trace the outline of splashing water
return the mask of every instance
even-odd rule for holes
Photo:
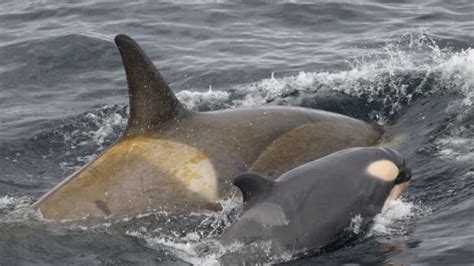
[[[104,106],[94,112],[89,112],[84,115],[84,119],[88,125],[87,127],[92,129],[88,131],[77,129],[71,132],[70,135],[65,135],[65,141],[69,141],[73,142],[70,149],[74,149],[78,146],[83,146],[90,145],[91,143],[96,145],[99,151],[105,149],[104,144],[108,144],[107,139],[118,129],[123,129],[127,123],[128,115],[125,115],[120,112],[115,112],[115,107]]]
[[[31,206],[34,200],[30,197],[20,197],[18,198],[14,197],[6,196],[0,198],[0,223],[6,223],[23,222],[40,221],[41,219],[39,213],[33,210]]]
[[[16,204],[17,200],[16,198],[11,197],[7,195],[1,198],[0,199],[0,210],[8,208],[10,208]]]
[[[363,217],[360,215],[362,214],[358,214],[352,218],[349,226],[346,230],[346,231],[351,232],[357,235],[358,234],[360,233],[361,226],[363,221]]]
[[[236,218],[242,206],[242,202],[238,198],[233,196],[226,200],[220,201],[223,208],[220,212],[216,213],[209,212],[203,213],[192,213],[186,216],[197,216],[204,217],[196,227],[190,231],[186,228],[184,236],[181,232],[171,230],[163,234],[157,235],[144,228],[134,228],[127,232],[128,235],[144,239],[149,246],[159,249],[165,249],[171,254],[195,265],[219,265],[219,257],[228,251],[238,249],[239,246],[223,247],[218,240],[218,236],[221,234],[223,229],[231,224]]]
[[[374,217],[373,223],[368,233],[368,237],[373,236],[382,236],[393,235],[397,234],[402,235],[407,233],[407,228],[403,227],[405,223],[415,219],[419,218],[424,215],[429,215],[432,211],[428,208],[417,205],[412,202],[404,200],[403,198],[398,198],[389,203],[387,208],[384,209],[383,212]]]

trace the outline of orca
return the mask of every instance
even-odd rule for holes
[[[273,181],[254,173],[244,173],[235,178],[233,182],[242,192],[244,204],[243,209],[237,221],[228,227],[223,234],[220,242],[229,247],[235,242],[244,246],[247,259],[264,258],[260,252],[270,256],[285,254],[291,256],[319,251],[351,234],[362,232],[387,203],[397,197],[402,188],[406,187],[411,177],[411,171],[402,156],[394,150],[381,147],[370,147],[366,148],[351,148],[336,152],[288,171]]]
[[[242,172],[251,171],[272,179],[297,166],[322,157],[335,151],[350,147],[375,145],[381,140],[381,131],[368,123],[338,114],[306,108],[275,106],[240,108],[207,112],[196,112],[185,108],[175,95],[152,62],[134,40],[125,35],[119,35],[114,39],[121,55],[128,83],[130,116],[125,130],[120,138],[92,161],[63,181],[33,204],[47,220],[72,220],[94,218],[117,217],[157,211],[184,212],[203,210],[215,211],[221,209],[220,200],[227,198],[236,191],[231,182],[233,177]]]

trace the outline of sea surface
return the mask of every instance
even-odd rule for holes
[[[113,42],[113,37],[121,32],[135,38],[155,63],[183,103],[190,109],[204,111],[248,106],[277,105],[302,106],[333,111],[380,125],[393,133],[389,141],[395,142],[413,170],[413,179],[409,188],[389,209],[376,217],[372,227],[352,242],[334,251],[302,258],[268,257],[268,262],[296,264],[305,263],[380,263],[474,264],[474,254],[474,1],[415,0],[271,1],[105,1],[2,0],[0,4],[0,265],[57,264],[215,264],[224,250],[217,242],[220,233],[235,217],[240,205],[238,197],[224,201],[224,210],[219,213],[194,213],[182,216],[156,213],[93,225],[47,222],[29,206],[35,200],[102,151],[119,137],[127,122],[128,95],[124,71],[118,51]]]

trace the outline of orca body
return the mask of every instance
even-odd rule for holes
[[[157,211],[183,212],[220,209],[219,200],[229,197],[235,190],[231,183],[232,178],[241,172],[252,171],[274,179],[281,174],[297,166],[341,149],[357,146],[374,146],[380,141],[381,132],[365,122],[341,115],[307,108],[289,107],[267,107],[241,108],[209,112],[195,112],[188,110],[181,104],[153,64],[140,47],[128,36],[118,35],[115,39],[123,60],[129,88],[130,108],[130,117],[125,131],[119,139],[94,160],[65,180],[33,204],[47,220],[67,220],[124,216]]]
[[[234,183],[242,192],[244,200],[243,210],[237,221],[225,230],[221,240],[224,245],[229,246],[233,243],[241,243],[244,247],[261,248],[267,255],[284,254],[294,255],[317,251],[331,244],[348,231],[362,231],[382,209],[385,203],[398,196],[401,187],[406,187],[411,177],[411,172],[401,155],[389,148],[371,147],[369,148],[352,148],[339,151],[291,170],[273,181],[252,173],[242,174],[235,179]],[[253,252],[247,250],[246,255]]]

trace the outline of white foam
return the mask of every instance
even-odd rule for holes
[[[474,50],[470,48],[469,49],[462,51],[458,53],[454,53],[451,57],[444,61],[439,62],[439,69],[442,69],[441,74],[443,75],[442,79],[448,86],[453,87],[459,88],[462,93],[466,96],[462,102],[466,105],[472,106],[474,95]]]
[[[428,214],[432,211],[428,208],[417,205],[412,202],[404,200],[403,198],[398,198],[393,201],[378,215],[374,218],[373,223],[369,231],[368,236],[376,235],[377,236],[381,236],[395,234],[403,234],[407,233],[406,229],[403,224],[409,221],[422,215]]]
[[[466,162],[466,163],[474,161],[474,139],[469,137],[468,138],[458,137],[454,137],[451,136],[443,138],[437,140],[436,143],[440,150],[438,152],[438,156],[443,159],[450,160],[454,159],[460,162]]]
[[[181,238],[178,238],[174,236],[168,237],[164,236],[156,237],[152,237],[140,231],[130,231],[126,233],[131,236],[138,237],[145,240],[149,246],[162,250],[166,248],[169,253],[194,265],[219,265],[219,257],[225,252],[225,248],[215,239],[202,239],[201,235],[195,232],[192,232]],[[198,250],[204,246],[206,250],[211,250],[212,252],[205,254],[201,254]]]
[[[21,222],[25,222],[40,221],[41,217],[39,213],[33,209],[31,205],[33,201],[33,199],[29,197],[21,197],[17,198],[6,195],[0,199],[0,220],[2,223]]]
[[[351,222],[349,226],[346,230],[347,231],[351,232],[355,234],[359,234],[360,232],[361,227],[363,220],[363,216],[362,218],[361,214],[357,214],[357,215],[352,218],[351,217]]]
[[[199,109],[200,106],[205,106],[211,110],[225,108],[230,107],[225,104],[229,99],[230,95],[227,91],[212,90],[211,86],[208,91],[202,92],[184,90],[177,93],[176,96],[188,109],[195,110]]]
[[[15,205],[18,201],[18,199],[7,195],[1,198],[0,199],[0,209],[10,208]]]
[[[122,116],[118,113],[114,112],[107,114],[106,110],[111,107],[105,106],[98,110],[98,114],[91,113],[87,113],[85,117],[92,123],[96,126],[96,129],[83,133],[88,137],[87,141],[79,143],[78,145],[86,145],[90,140],[98,146],[100,151],[103,147],[106,138],[115,130],[113,129],[119,127],[124,128],[127,122],[127,118]]]
[[[65,131],[64,137],[66,142],[71,143],[71,149],[75,149],[78,146],[82,146],[90,144],[94,144],[98,146],[99,150],[104,148],[103,145],[105,142],[107,137],[111,135],[114,131],[114,129],[124,128],[127,123],[127,117],[125,117],[118,112],[114,111],[115,108],[106,105],[92,112],[86,113],[85,116],[86,121],[82,122],[82,125],[88,128],[92,126],[94,129],[87,131],[77,129],[69,133]],[[76,142],[77,139],[82,139],[82,142]]]
[[[220,265],[221,263],[220,258],[227,253],[231,253],[242,254],[238,256],[245,256],[244,252],[248,252],[247,248],[254,248],[263,254],[261,254],[267,263],[275,263],[288,261],[292,258],[291,254],[284,252],[280,254],[272,254],[271,247],[273,246],[271,241],[258,242],[247,245],[245,245],[239,242],[234,242],[228,246],[224,246],[215,238],[208,238],[196,232],[189,233],[180,238],[174,236],[168,237],[165,236],[153,237],[145,233],[138,231],[131,231],[126,233],[131,236],[138,237],[145,240],[149,246],[161,250],[166,250],[172,255],[194,265]],[[239,264],[244,263],[247,258],[243,257],[241,259],[237,259],[234,263]]]
[[[116,113],[111,114],[110,116],[102,117],[96,115],[91,113],[90,113],[85,116],[92,121],[97,125],[98,129],[93,131],[89,131],[88,133],[92,140],[97,144],[101,146],[104,144],[105,138],[113,132],[114,126],[118,126],[122,127],[126,125],[127,119]]]

